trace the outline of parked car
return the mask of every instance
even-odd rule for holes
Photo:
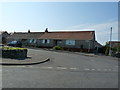
[[[9,46],[18,47],[22,47],[22,43],[19,41],[12,41],[7,44]]]
[[[114,57],[120,58],[120,52],[116,52],[114,55]]]
[[[115,57],[120,58],[120,52],[115,52],[117,53],[112,53],[112,56]]]
[[[4,44],[0,44],[0,47],[4,46]]]

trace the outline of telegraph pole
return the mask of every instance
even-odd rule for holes
[[[109,48],[110,46],[109,50],[109,54],[111,57],[112,53],[112,49],[111,51],[112,46],[111,45],[112,33],[112,26],[110,32],[110,37]]]

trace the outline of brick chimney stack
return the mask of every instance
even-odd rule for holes
[[[48,32],[48,28],[46,28],[45,32]]]
[[[30,29],[28,29],[28,33],[30,33]]]

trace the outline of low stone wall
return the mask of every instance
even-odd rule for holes
[[[2,57],[5,58],[19,59],[25,59],[27,56],[27,49],[23,50],[2,50]]]

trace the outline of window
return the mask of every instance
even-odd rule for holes
[[[31,39],[30,38],[29,43],[32,43],[33,40]]]
[[[75,40],[66,40],[66,45],[75,45]]]
[[[16,41],[12,41],[11,44],[16,44],[18,42]]]
[[[89,40],[85,40],[85,42],[89,42]]]
[[[35,39],[33,43],[36,43],[38,41],[36,40]]]
[[[42,40],[42,43],[45,43],[45,40]]]
[[[62,43],[62,40],[58,40],[58,43]]]
[[[50,42],[50,40],[45,40],[47,39],[43,40],[42,39],[42,43],[46,43],[49,44]]]
[[[48,45],[50,42],[50,40],[47,40]]]

